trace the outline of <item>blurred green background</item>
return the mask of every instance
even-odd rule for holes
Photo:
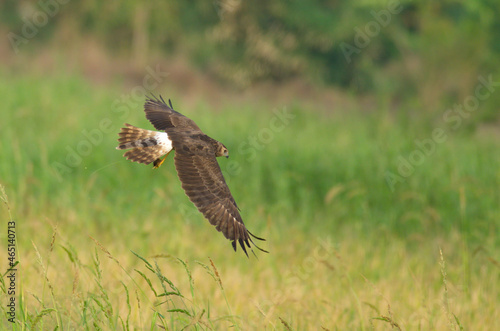
[[[187,1],[3,1],[0,7],[0,90],[2,95],[0,181],[5,190],[0,239],[6,243],[7,221],[16,220],[19,269],[16,329],[159,329],[158,325],[173,330],[188,326],[197,329],[388,329],[486,329],[498,320],[499,289],[500,163],[500,6],[495,0],[461,1],[247,1],[243,0]],[[160,169],[128,162],[115,149],[118,130],[124,122],[151,130],[141,108],[148,92],[171,99],[175,109],[196,121],[203,131],[228,146],[230,158],[218,161],[250,231],[268,240],[262,246],[272,253],[248,260],[206,222],[183,193],[170,155]],[[172,299],[167,279],[176,284],[181,294]],[[319,247],[330,247],[321,259],[316,253]],[[0,288],[3,296],[9,287],[2,281]],[[0,249],[2,267],[8,256]],[[6,319],[1,326],[13,326]]]

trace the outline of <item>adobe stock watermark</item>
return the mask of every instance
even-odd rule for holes
[[[399,0],[390,0],[387,4],[386,9],[383,9],[377,12],[373,10],[369,12],[374,19],[365,24],[363,28],[355,27],[354,29],[355,33],[354,37],[353,44],[342,42],[340,43],[340,47],[348,64],[352,61],[352,54],[358,54],[371,43],[372,39],[379,35],[381,30],[390,24],[393,16],[398,14],[404,9]]]
[[[491,74],[486,78],[483,76],[478,76],[478,82],[474,90],[474,94],[466,97],[462,103],[454,104],[453,107],[445,111],[442,117],[444,123],[443,127],[435,127],[429,137],[421,140],[415,139],[415,147],[406,157],[399,155],[397,159],[398,163],[396,172],[386,171],[384,176],[387,184],[393,193],[397,183],[404,183],[406,179],[414,173],[416,168],[424,163],[424,161],[436,152],[438,145],[445,143],[449,137],[449,133],[458,130],[463,124],[465,119],[469,118],[480,106],[480,102],[489,98],[495,91],[500,86],[500,82],[494,82]]]
[[[296,117],[285,105],[281,109],[275,108],[273,111],[273,115],[266,126],[262,128],[255,134],[248,136],[240,142],[236,150],[238,156],[234,157],[231,150],[228,151],[230,156],[227,162],[221,162],[220,166],[226,182],[230,182],[231,178],[240,175],[242,171],[242,162],[248,163],[257,158],[259,152],[263,151],[266,147],[274,141],[275,137],[289,126]],[[184,218],[188,218],[198,214],[197,208],[184,206],[185,207],[181,207],[181,212]]]
[[[237,149],[238,155],[238,159],[233,159],[229,158],[229,160],[222,169],[225,175],[227,181],[233,176],[237,176],[242,172],[241,162],[247,163],[252,161],[257,157],[258,153],[264,150],[267,146],[273,142],[277,134],[278,134],[287,128],[296,117],[285,105],[280,109],[275,108],[273,111],[273,115],[267,126],[260,129],[256,134],[248,136],[239,144]],[[243,155],[243,160],[239,157]]]
[[[112,124],[118,119],[125,121],[132,110],[136,111],[143,103],[148,93],[156,88],[165,80],[169,73],[162,70],[158,64],[154,70],[150,65],[145,68],[146,72],[141,85],[136,86],[127,94],[122,95],[120,98],[115,100],[112,105],[112,115],[101,119],[98,126],[90,129],[84,129],[80,132],[84,138],[75,145],[66,145],[66,155],[64,160],[56,161],[51,164],[53,170],[61,182],[64,175],[70,174],[73,170],[81,165],[85,157],[89,156],[93,152],[94,148],[102,143],[106,135],[112,133],[113,128]]]
[[[70,0],[39,0],[35,9],[27,16],[22,17],[23,25],[19,33],[9,32],[7,36],[11,46],[17,55],[21,45],[26,44],[38,34],[40,30],[48,24],[49,20],[58,14],[63,6],[67,4]]]

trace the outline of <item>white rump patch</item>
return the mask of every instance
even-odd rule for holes
[[[172,143],[167,133],[165,132],[158,132],[155,136],[156,142],[157,140],[157,145],[161,147],[161,151],[162,155],[169,153],[173,148]]]

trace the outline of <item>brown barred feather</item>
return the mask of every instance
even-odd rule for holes
[[[119,146],[115,148],[120,150],[127,149],[131,149],[124,154],[125,158],[134,162],[149,164],[159,158],[164,154],[163,147],[158,145],[155,137],[158,132],[142,129],[126,123],[119,133],[119,140],[118,138]]]
[[[120,144],[116,149],[128,149],[136,147],[145,147],[157,145],[154,138],[158,132],[143,129],[133,126],[129,124],[125,123],[126,127],[122,128],[119,133],[119,137],[118,141]]]
[[[124,155],[125,158],[131,161],[145,164],[149,164],[159,158],[163,155],[163,150],[161,146],[153,146],[149,147],[140,147],[129,150]]]

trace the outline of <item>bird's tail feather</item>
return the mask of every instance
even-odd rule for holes
[[[163,148],[159,146],[156,137],[158,132],[142,129],[125,123],[125,127],[121,128],[118,141],[119,145],[115,148],[119,150],[131,149],[124,154],[124,157],[134,162],[148,164],[154,161],[163,155]]]
[[[157,145],[157,142],[155,138],[157,132],[143,129],[133,126],[129,124],[125,123],[125,127],[120,129],[118,142],[120,143],[117,149],[128,149],[138,147],[148,147]]]

